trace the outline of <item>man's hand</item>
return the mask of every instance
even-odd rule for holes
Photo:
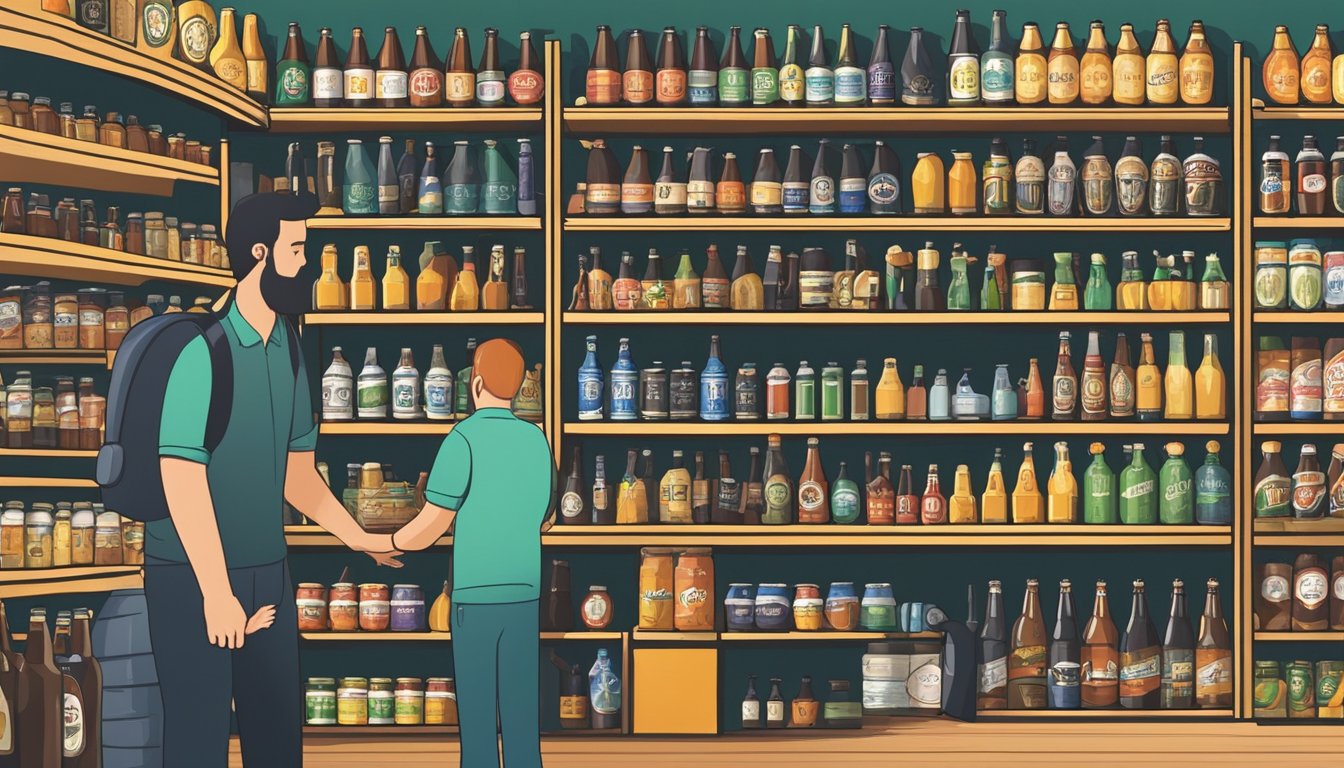
[[[404,553],[395,551],[384,553],[372,552],[366,553],[380,566],[390,567],[398,569],[403,567],[403,563],[397,558]]]
[[[246,632],[247,616],[238,600],[232,593],[228,592],[215,597],[206,597],[203,604],[207,635],[210,643],[221,648],[236,649],[243,647]]]
[[[380,566],[395,568],[400,568],[404,565],[397,559],[402,553],[394,548],[392,535],[373,534],[365,533],[351,543],[351,550],[365,552]]]

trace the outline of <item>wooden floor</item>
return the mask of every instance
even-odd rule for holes
[[[641,768],[763,768],[767,766],[839,766],[843,768],[1034,766],[1113,768],[1189,766],[1323,768],[1344,766],[1344,721],[1303,725],[1264,725],[1224,722],[1005,722],[966,724],[942,720],[917,721],[854,732],[776,732],[715,737],[552,737],[542,742],[546,768],[636,767]],[[456,737],[399,737],[395,740],[334,738],[309,739],[305,752],[306,768],[457,767],[458,749]],[[235,741],[231,766],[242,766]]]

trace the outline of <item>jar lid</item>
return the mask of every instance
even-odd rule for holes
[[[335,685],[335,678],[327,677],[311,677],[307,679],[309,685]]]
[[[393,587],[394,590],[419,590],[421,585],[414,584],[394,584]]]
[[[592,592],[604,593],[607,592],[607,587],[599,585],[593,585],[589,587],[589,591]]]
[[[894,655],[898,652],[894,643],[880,642],[878,643],[869,643],[867,647],[867,654],[876,655]]]
[[[868,583],[864,585],[866,589],[891,589],[891,583]]]
[[[1314,239],[1306,238],[1300,238],[1290,241],[1290,248],[1307,247],[1314,249],[1318,247],[1316,242]]]
[[[409,684],[421,684],[421,678],[415,677],[400,677],[395,679],[398,685]]]
[[[323,584],[317,583],[308,582],[304,583],[299,583],[297,586],[298,589],[321,589],[325,588]]]
[[[1287,246],[1285,241],[1255,241],[1255,248],[1285,248]]]
[[[12,99],[25,101],[30,99],[30,95],[25,92],[14,92],[11,97]]]
[[[38,97],[33,101],[34,105],[41,105],[50,107],[51,102],[51,98],[43,96],[45,97]]]
[[[331,585],[331,589],[344,588],[352,588],[356,585],[350,582],[339,582]]]
[[[375,589],[387,589],[387,585],[380,583],[363,583],[358,586],[361,590],[366,588]]]
[[[819,586],[816,584],[801,583],[796,585],[796,589],[810,588],[819,590]]]

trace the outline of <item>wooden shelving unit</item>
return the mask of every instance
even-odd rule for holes
[[[10,350],[0,351],[0,365],[106,365],[112,352],[99,350],[88,350],[53,349],[49,350]]]
[[[349,312],[307,312],[303,317],[305,325],[316,326],[450,325],[542,325],[545,321],[544,313],[528,311],[499,311],[451,312],[429,311],[389,311]]]
[[[338,538],[316,525],[287,525],[284,529],[287,546],[291,548],[298,547],[309,548],[326,547],[342,548],[346,547]],[[437,549],[451,546],[453,540],[451,536],[444,536],[437,540],[432,547]]]
[[[83,478],[35,477],[7,477],[0,477],[0,488],[54,488],[81,489],[97,489],[98,485],[94,480]]]
[[[321,422],[319,426],[319,434],[326,435],[397,436],[426,435],[446,435],[453,429],[454,421],[408,421],[404,423],[372,422]]]
[[[57,279],[137,286],[149,281],[163,281],[217,288],[231,288],[235,281],[229,270],[157,259],[58,239],[3,233],[0,237],[0,273]]]
[[[1324,120],[1339,121],[1344,120],[1344,108],[1337,105],[1323,106],[1269,106],[1261,99],[1257,98],[1253,100],[1251,115],[1253,120],[1282,120],[1286,121],[1305,120]]]
[[[42,133],[32,130],[0,125],[0,163],[5,169],[6,181],[168,197],[172,195],[177,182],[192,182],[218,187],[220,176],[218,170],[206,165]]]
[[[1257,642],[1323,642],[1344,643],[1344,631],[1318,631],[1314,632],[1302,631],[1276,632],[1262,631],[1256,631],[1253,636]]]
[[[1344,216],[1272,216],[1258,215],[1253,218],[1253,226],[1258,229],[1293,229],[1304,235],[1308,235],[1317,230],[1344,228]]]
[[[983,216],[924,216],[908,215],[852,217],[838,216],[729,216],[716,213],[709,213],[697,216],[573,216],[565,218],[563,228],[567,232],[743,231],[770,232],[1132,232],[1194,233],[1203,232],[1228,232],[1231,228],[1231,219],[1226,217],[1178,217],[1088,218],[1084,217],[1018,216],[989,217]],[[1344,217],[1339,217],[1337,226],[1344,226]]]
[[[391,230],[406,231],[411,230],[428,231],[467,230],[500,231],[532,231],[541,229],[541,219],[534,217],[508,216],[387,216],[375,217],[340,216],[318,217],[307,220],[307,227],[311,230]]]
[[[64,568],[0,571],[0,599],[36,597],[49,595],[106,592],[121,589],[134,589],[142,586],[141,566],[81,566]]]
[[[1293,311],[1270,311],[1256,310],[1253,314],[1253,319],[1255,323],[1279,324],[1344,323],[1344,312],[1320,311],[1311,312]]]
[[[564,432],[574,435],[628,436],[765,436],[770,434],[820,436],[877,435],[1020,435],[1151,435],[1158,431],[1163,435],[1210,436],[1230,434],[1230,426],[1225,422],[1056,422],[1045,420],[1034,422],[1005,421],[887,422],[719,422],[620,422],[598,421],[565,423]]]
[[[17,458],[44,458],[51,459],[82,458],[89,459],[97,457],[98,450],[57,449],[16,449],[0,448],[0,458],[12,457]]]
[[[718,642],[718,632],[663,631],[657,630],[645,630],[636,628],[631,631],[631,640],[639,642],[699,643],[701,644]]]
[[[1090,720],[1159,718],[1176,720],[1181,719],[1231,719],[1234,715],[1234,710],[1227,709],[1134,710],[1114,709],[1092,710],[995,710],[981,711],[977,713],[977,719],[1073,719]]]
[[[1321,422],[1292,421],[1288,422],[1258,423],[1253,424],[1252,429],[1256,436],[1279,435],[1307,435],[1344,437],[1344,422]]]
[[[537,129],[543,118],[543,108],[485,108],[379,109],[319,108],[271,108],[269,133],[349,132],[432,131],[436,132],[485,131],[528,131]]]
[[[451,642],[451,632],[434,632],[301,632],[301,638],[306,641],[367,642]],[[621,641],[625,635],[620,632],[592,631],[590,632],[541,632],[539,638],[543,641]]]
[[[969,325],[1006,324],[1063,326],[1071,324],[1088,325],[1176,325],[1228,323],[1232,314],[1222,311],[1176,312],[1039,312],[1035,311],[975,312],[896,312],[876,311],[778,312],[739,311],[570,311],[562,314],[562,322],[572,326],[587,325],[818,325]]]
[[[805,632],[791,631],[789,632],[720,632],[718,639],[723,642],[764,642],[768,643],[783,642],[856,642],[894,640],[917,640],[921,639],[940,640],[944,637],[942,632],[851,632],[825,631]]]

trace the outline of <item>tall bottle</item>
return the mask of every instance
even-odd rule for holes
[[[989,582],[989,590],[984,619],[981,623],[977,649],[977,685],[976,710],[1002,710],[1008,708],[1008,637],[1001,582],[994,580]]]
[[[705,421],[722,421],[728,419],[729,409],[727,391],[727,373],[720,356],[720,337],[716,334],[711,336],[709,357],[700,377],[700,418]]]
[[[768,438],[768,450],[763,470],[764,484],[764,510],[762,518],[762,524],[791,524],[794,520],[794,487],[792,478],[782,452],[782,437],[777,434],[770,434]]]
[[[679,174],[675,167],[673,147],[664,147],[662,165],[654,186],[654,212],[658,214],[670,214],[685,213],[687,209],[687,182]]]
[[[905,464],[901,466],[901,471],[896,489],[895,504],[895,521],[896,525],[918,524],[920,520],[921,497],[915,491],[911,465]]]
[[[312,86],[313,106],[320,108],[334,108],[343,106],[345,94],[345,75],[334,42],[331,29],[323,27],[320,31],[320,38],[316,49],[312,73]]]
[[[383,309],[388,310],[409,310],[411,292],[409,278],[401,263],[400,247],[393,245],[389,247],[384,274],[382,281]]]
[[[405,107],[409,104],[408,89],[408,74],[403,51],[395,27],[385,27],[385,34],[381,49],[376,60],[375,83],[375,102],[377,106],[385,108]]]
[[[1119,697],[1121,706],[1128,709],[1156,709],[1161,701],[1162,649],[1149,614],[1143,580],[1135,580],[1131,615],[1120,646],[1120,664]]]
[[[1119,665],[1119,636],[1109,610],[1106,581],[1097,580],[1093,612],[1084,630],[1082,639],[1081,700],[1083,709],[1102,709],[1114,707],[1118,701]]]
[[[416,28],[416,40],[408,71],[408,100],[411,107],[438,107],[442,105],[444,94],[444,80],[442,64],[439,60],[429,39],[427,29],[422,26]]]
[[[443,187],[434,142],[426,142],[425,146],[426,154],[425,162],[421,169],[418,181],[418,193],[417,212],[423,215],[443,214],[444,208]]]
[[[869,103],[875,106],[893,105],[896,99],[895,76],[895,69],[890,57],[888,38],[889,26],[880,23],[867,69],[867,83],[866,87]]]
[[[217,40],[210,51],[209,60],[212,68],[217,77],[241,91],[247,92],[247,69],[244,54],[239,44],[235,9],[226,7],[220,10]]]
[[[1103,23],[1099,20],[1093,20],[1090,24],[1089,36],[1086,48],[1079,65],[1081,101],[1085,104],[1094,105],[1103,104],[1110,100],[1113,91],[1112,72],[1112,63]]]
[[[597,358],[597,336],[591,335],[586,338],[586,351],[584,360],[578,371],[578,419],[583,420],[601,420],[604,416],[604,375]]]
[[[362,28],[356,26],[352,31],[352,40],[348,50],[343,70],[344,86],[344,107],[360,108],[372,106],[375,90],[374,86],[375,70],[369,56]],[[321,56],[321,49],[319,49],[319,59]]]
[[[400,182],[393,159],[392,150],[392,136],[382,136],[379,140],[379,157],[377,169],[377,195],[378,213],[382,215],[394,215],[400,212]]]
[[[1226,390],[1225,377],[1218,357],[1217,340],[1215,334],[1207,333],[1204,336],[1204,346],[1203,359],[1193,378],[1194,398],[1194,417],[1198,419],[1208,419],[1221,420],[1226,417]]]
[[[1120,490],[1120,503],[1119,516],[1121,524],[1153,525],[1159,522],[1158,514],[1157,477],[1144,459],[1144,445],[1136,442],[1133,446],[1132,462],[1121,471],[1119,484]]]
[[[558,504],[559,510],[558,523],[564,525],[591,525],[591,507],[588,497],[589,491],[583,479],[583,463],[581,447],[576,445],[573,450],[569,473],[564,483]]]
[[[820,459],[818,438],[812,437],[807,440],[807,451],[804,468],[798,482],[797,496],[798,506],[797,523],[802,524],[825,524],[831,522],[831,515],[829,493],[829,485]]]
[[[1008,522],[1008,502],[1002,468],[1002,452],[1001,448],[995,448],[993,459],[980,505],[982,523],[990,523],[999,524]]]
[[[1180,90],[1179,73],[1179,64],[1176,47],[1171,35],[1170,22],[1165,19],[1158,19],[1154,39],[1146,60],[1146,97],[1149,104],[1173,104],[1177,102]]]
[[[1172,582],[1172,598],[1168,621],[1163,637],[1161,656],[1160,700],[1162,709],[1187,709],[1193,707],[1195,682],[1195,640],[1188,617],[1185,592],[1182,580],[1177,579]]]
[[[856,48],[850,25],[842,24],[838,54],[834,75],[834,101],[837,106],[863,106],[867,101],[867,72],[858,66]]]
[[[659,483],[659,511],[658,522],[666,524],[688,524],[692,522],[691,475],[684,465],[684,456],[682,450],[674,450],[672,454],[672,464]]]
[[[631,358],[629,338],[620,338],[618,349],[618,358],[611,371],[610,388],[610,418],[615,421],[634,421],[638,416],[637,389],[638,391],[639,373]]]
[[[415,148],[415,140],[407,139],[404,143],[403,152],[398,162],[397,171],[399,190],[398,213],[405,215],[415,213],[418,209],[419,202],[418,197],[419,174],[421,169]]]
[[[1032,215],[1044,213],[1046,196],[1045,191],[1046,168],[1041,157],[1035,153],[1035,141],[1031,139],[1023,139],[1023,153],[1015,165],[1014,176],[1016,182],[1014,198],[1015,212],[1020,215]]]
[[[785,52],[780,62],[779,77],[780,98],[784,105],[796,107],[804,105],[806,98],[806,78],[805,71],[799,63],[798,47],[801,36],[800,26],[791,24],[787,29]]]
[[[923,32],[922,27],[911,27],[907,49],[900,70],[902,82],[901,102],[907,105],[918,106],[933,106],[937,101],[935,89],[936,69],[924,45]]]
[[[697,30],[687,81],[689,103],[693,106],[712,106],[717,104],[719,99],[718,88],[719,83],[717,58],[714,46],[708,35],[708,27],[700,26]]]
[[[1077,709],[1081,706],[1080,653],[1079,635],[1070,580],[1060,580],[1060,596],[1057,611],[1057,616],[1048,650],[1047,695],[1049,709]]]
[[[1105,460],[1103,443],[1095,442],[1090,445],[1089,450],[1092,456],[1092,462],[1084,472],[1083,485],[1083,522],[1087,524],[1114,524],[1118,523],[1116,478]]]
[[[476,74],[473,68],[469,40],[466,29],[458,26],[454,32],[454,40],[446,63],[445,80],[445,99],[450,107],[469,107],[474,103],[476,92]],[[613,61],[615,52],[613,43],[612,48]],[[616,82],[619,89],[619,77]]]
[[[1106,155],[1101,136],[1093,136],[1094,142],[1084,153],[1084,164],[1080,174],[1081,180],[1081,196],[1084,208],[1089,215],[1103,216],[1110,214],[1114,199],[1114,174],[1113,169]]]
[[[1049,82],[1049,65],[1045,53],[1044,43],[1037,24],[1033,22],[1028,22],[1024,25],[1015,65],[1014,85],[1016,102],[1021,105],[1032,105],[1046,102]]]
[[[991,105],[1011,104],[1015,98],[1014,75],[1014,63],[1006,23],[1006,11],[996,10],[992,14],[990,44],[981,56],[980,65],[980,95],[985,104]]]
[[[881,452],[879,462],[879,472],[866,484],[866,500],[867,524],[872,525],[891,525],[895,523],[895,489],[891,482],[891,455],[886,452]]]
[[[1001,137],[994,137],[991,142],[989,156],[983,166],[982,183],[983,212],[987,215],[1005,215],[1011,212],[1011,203],[1013,179],[1013,167],[1006,143]]]
[[[506,90],[505,72],[501,68],[498,38],[498,30],[488,27],[485,31],[485,45],[476,75],[475,96],[478,105],[484,107],[497,107],[504,105]]]
[[[1047,65],[1048,77],[1047,95],[1049,103],[1053,105],[1070,104],[1077,100],[1080,92],[1079,73],[1079,62],[1067,22],[1057,23],[1056,33],[1051,47]]]
[[[1133,25],[1126,23],[1121,25],[1120,36],[1112,63],[1112,96],[1116,104],[1131,106],[1143,104],[1146,93],[1146,62],[1145,57],[1134,34]]]
[[[47,627],[45,609],[33,609],[30,618],[23,665],[19,674],[19,698],[17,716],[17,742],[21,747],[20,768],[59,768],[62,763],[64,736],[64,692],[63,675],[55,665],[51,640]],[[6,728],[14,728],[12,719]]]
[[[1325,211],[1328,194],[1328,167],[1324,155],[1320,150],[1314,136],[1307,135],[1303,137],[1302,147],[1296,158],[1297,181],[1295,198],[1296,204],[1296,213],[1300,215],[1322,215]]]
[[[715,186],[715,205],[718,212],[727,215],[739,215],[745,213],[747,202],[745,186],[741,176],[735,153],[731,152],[725,152],[723,158],[723,170],[719,181]]]
[[[289,22],[285,47],[276,66],[276,83],[273,102],[277,107],[307,106],[312,97],[311,84],[311,70],[300,28],[298,22]]]
[[[356,246],[354,254],[354,263],[350,285],[350,296],[348,304],[348,308],[353,311],[369,311],[376,308],[376,285],[371,270],[371,261],[369,249],[365,246]]]
[[[1121,215],[1130,216],[1146,212],[1146,198],[1149,181],[1149,169],[1142,157],[1141,147],[1136,137],[1127,135],[1125,145],[1114,169],[1116,207]]]
[[[839,524],[851,524],[857,522],[861,514],[862,509],[858,484],[847,476],[847,463],[842,460],[835,482],[831,485],[830,504],[833,522]]]
[[[1230,525],[1232,516],[1231,479],[1227,469],[1221,465],[1219,455],[1220,447],[1217,441],[1210,440],[1206,444],[1206,456],[1204,464],[1195,472],[1195,523],[1212,525]]]
[[[650,176],[648,153],[640,146],[636,145],[632,149],[630,162],[621,185],[620,200],[620,211],[628,215],[640,215],[652,212],[655,198],[653,181]]]
[[[1168,456],[1159,473],[1159,494],[1158,498],[1159,520],[1162,524],[1190,525],[1194,523],[1194,491],[1192,474],[1184,459],[1184,445],[1179,442],[1170,442],[1165,446]]]
[[[481,194],[481,185],[474,154],[467,140],[454,141],[454,154],[448,165],[444,189],[445,199],[445,213],[452,215],[466,215],[476,213],[479,207]]]
[[[1055,445],[1055,464],[1047,484],[1047,509],[1046,522],[1072,524],[1078,522],[1078,486],[1072,471],[1072,466],[1068,451],[1068,443],[1059,440]]]
[[[1215,579],[1208,579],[1206,598],[1200,621],[1199,637],[1195,644],[1195,704],[1202,708],[1230,707],[1233,702],[1233,671],[1232,644],[1222,612],[1219,596],[1219,582]]]
[[[825,46],[825,37],[821,25],[814,25],[811,50],[805,75],[805,98],[807,106],[830,106],[835,104],[835,74],[828,63]]]
[[[476,268],[474,246],[464,246],[462,269],[458,272],[449,297],[449,309],[453,311],[475,311],[480,309],[480,286]]]
[[[1008,687],[1007,692],[1008,710],[1043,709],[1047,707],[1046,682],[1048,657],[1046,629],[1040,607],[1038,580],[1029,578],[1022,611],[1012,629],[1010,652],[1008,658]]]
[[[812,171],[808,199],[808,212],[817,215],[827,215],[836,213],[838,200],[836,179],[833,174],[829,160],[829,140],[824,138],[819,141],[817,152]]]
[[[1169,353],[1164,380],[1165,403],[1163,417],[1167,420],[1188,420],[1194,417],[1193,379],[1186,364],[1184,331],[1171,331],[1169,335]]]
[[[970,26],[970,12],[966,10],[957,10],[948,59],[948,104],[955,106],[971,106],[980,104],[980,53]]]
[[[1092,253],[1090,259],[1089,274],[1084,293],[1083,309],[1090,310],[1110,311],[1113,307],[1113,290],[1108,278],[1105,257],[1102,253]]]
[[[430,365],[424,377],[424,392],[425,414],[428,419],[440,421],[452,420],[455,416],[454,405],[454,389],[453,372],[448,368],[441,343],[433,346]]]
[[[741,27],[734,26],[729,29],[729,38],[726,43],[724,53],[718,72],[719,105],[724,106],[743,106],[750,102],[749,68],[741,46]]]
[[[1141,336],[1141,349],[1139,365],[1135,372],[1136,408],[1140,421],[1157,421],[1163,410],[1163,382],[1155,362],[1151,335],[1144,332]]]
[[[1185,48],[1179,61],[1180,95],[1182,104],[1195,106],[1209,104],[1212,98],[1214,71],[1213,55],[1205,34],[1203,22],[1195,19],[1191,24]]]
[[[1052,382],[1052,418],[1057,421],[1070,421],[1075,418],[1078,404],[1078,379],[1071,362],[1070,340],[1071,333],[1063,330],[1060,334],[1060,340],[1057,358],[1057,365]]]
[[[1031,441],[1023,445],[1024,457],[1018,472],[1017,481],[1012,496],[1012,512],[1013,522],[1019,524],[1037,524],[1046,522],[1045,500],[1041,493],[1036,476]]]
[[[757,106],[766,106],[774,104],[780,100],[779,68],[769,30],[765,28],[756,28],[753,33],[753,60],[750,78],[751,103]]]
[[[659,106],[675,106],[683,104],[687,99],[687,66],[684,52],[674,27],[665,27],[660,42],[655,75],[655,100]]]
[[[1333,60],[1329,37],[1329,26],[1321,24],[1316,26],[1313,40],[1306,53],[1302,56],[1300,64],[1300,87],[1304,100],[1309,104],[1330,104],[1332,95],[1331,72]]]

